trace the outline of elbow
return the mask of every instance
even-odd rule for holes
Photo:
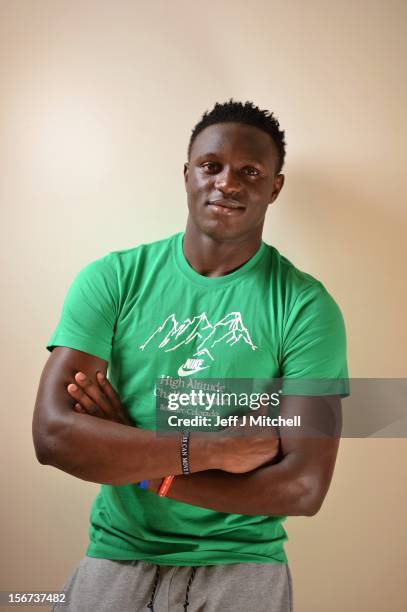
[[[38,426],[34,419],[32,427],[32,436],[35,453],[37,459],[40,464],[45,465],[49,464],[50,460],[49,453],[48,437],[46,432],[44,428]]]
[[[53,423],[47,426],[43,424],[39,425],[33,421],[32,433],[33,443],[36,457],[39,463],[43,465],[51,465],[56,466],[59,462],[64,447],[63,440],[63,432],[66,431],[65,423]]]
[[[315,485],[316,486],[310,488],[304,495],[302,501],[302,510],[301,514],[304,516],[310,517],[314,516],[318,513],[322,506],[324,499],[325,495],[319,486]]]
[[[302,514],[304,516],[311,517],[316,515],[319,511],[322,506],[323,499],[315,499],[312,495],[311,498],[304,501],[303,505]]]
[[[33,440],[35,452],[36,457],[39,463],[43,465],[52,465],[55,460],[56,449],[56,445],[53,441],[52,436],[44,432],[33,432]]]
[[[297,497],[297,500],[300,500],[297,515],[311,517],[316,515],[322,507],[326,491],[323,490],[320,482],[312,478],[308,477],[300,480],[298,484],[300,493]]]
[[[42,445],[34,443],[35,454],[38,462],[43,465],[49,465],[50,463],[49,454],[47,451],[46,447]]]

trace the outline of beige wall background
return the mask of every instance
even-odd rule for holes
[[[47,357],[44,346],[57,322],[65,292],[80,267],[108,252],[161,238],[184,228],[187,207],[181,173],[190,131],[205,110],[231,97],[274,110],[287,135],[286,185],[268,214],[264,238],[302,269],[321,279],[340,304],[347,324],[350,372],[353,377],[407,377],[406,214],[406,4],[402,0],[341,2],[327,0],[188,2],[180,0],[143,2],[135,0],[0,0],[1,111],[0,124],[2,295],[2,419],[1,590],[58,589],[82,557],[87,544],[88,511],[98,487],[36,462],[31,439],[31,416],[40,374]],[[313,518],[289,518],[286,525],[290,539],[287,549],[294,578],[296,612],[362,612],[403,611],[407,609],[405,582],[406,532],[405,526],[407,445],[405,440],[343,440],[331,489],[321,512]]]

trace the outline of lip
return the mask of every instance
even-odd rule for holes
[[[231,199],[217,199],[215,200],[210,200],[208,201],[208,205],[219,207],[230,210],[244,210],[245,206],[241,204],[241,203]]]
[[[207,204],[208,209],[212,215],[214,215],[217,217],[229,218],[236,217],[243,215],[245,211],[245,207],[234,202],[227,201],[221,200],[209,202]]]

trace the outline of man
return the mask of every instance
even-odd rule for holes
[[[159,437],[154,433],[156,380],[180,381],[213,378],[238,379],[342,379],[347,377],[344,324],[339,308],[320,282],[297,268],[261,239],[265,215],[284,185],[285,136],[273,114],[251,104],[229,101],[205,113],[191,134],[184,174],[189,213],[185,233],[132,249],[111,253],[85,267],[76,278],[65,300],[62,317],[48,345],[51,354],[42,374],[34,415],[33,434],[38,460],[83,479],[103,484],[91,510],[90,542],[86,554],[65,586],[71,611],[156,610],[289,612],[292,608],[291,580],[283,545],[286,538],[282,523],[286,515],[313,515],[319,510],[330,484],[338,447],[338,437],[311,438],[280,434],[280,441],[266,436],[236,437],[221,434]],[[281,414],[307,417],[318,405],[320,397],[294,394],[281,397]],[[176,476],[164,497],[157,495],[167,475]],[[329,397],[337,409],[342,390]],[[135,484],[147,480],[147,491]]]

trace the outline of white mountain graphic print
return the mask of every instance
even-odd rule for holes
[[[204,365],[204,357],[208,357],[211,361],[215,361],[216,355],[216,347],[220,345],[227,345],[231,347],[240,342],[246,343],[251,350],[256,350],[257,346],[253,342],[248,331],[243,322],[240,312],[229,313],[216,323],[212,324],[204,312],[191,318],[186,318],[182,323],[178,322],[174,313],[170,314],[145,341],[139,348],[143,350],[151,343],[166,352],[174,351],[183,345],[188,345],[194,341],[195,350],[191,358],[181,365],[178,371],[180,376],[186,376],[209,367],[209,365]]]

